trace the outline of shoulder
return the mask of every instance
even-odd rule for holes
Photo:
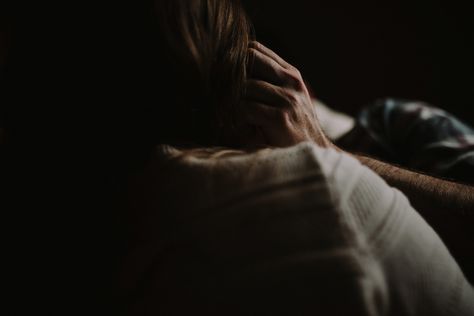
[[[220,180],[242,185],[247,188],[269,184],[273,184],[312,177],[329,185],[333,195],[340,195],[349,194],[361,176],[372,178],[379,182],[384,182],[376,174],[360,164],[358,160],[346,153],[329,148],[323,148],[311,142],[304,142],[294,146],[285,148],[267,148],[251,151],[246,151],[222,148],[203,148],[182,150],[166,145],[161,145],[156,148],[156,154],[150,165],[151,170],[161,169],[160,176],[163,180],[167,177],[174,178],[177,173],[186,172],[188,180],[192,180],[194,176],[198,176],[200,181],[206,181],[214,176]]]
[[[270,308],[272,314],[304,313],[316,310],[347,313],[375,314],[385,307],[385,283],[381,268],[368,250],[360,233],[347,225],[339,209],[332,202],[329,185],[338,166],[347,170],[345,158],[359,166],[350,156],[309,143],[303,143],[289,148],[259,150],[254,152],[231,152],[221,149],[207,149],[200,152],[186,152],[167,147],[159,148],[161,164],[168,164],[156,177],[168,172],[167,179],[160,179],[166,191],[162,200],[148,208],[153,216],[148,216],[139,230],[149,244],[171,247],[175,238],[188,247],[178,247],[166,256],[166,269],[157,269],[157,274],[166,272],[166,278],[155,286],[156,293],[182,293],[183,289],[195,289],[211,302],[217,297],[224,302],[234,304],[245,309],[251,306],[265,310]],[[166,300],[156,305],[174,308],[178,306]],[[163,296],[158,295],[153,298],[153,305]],[[286,306],[291,306],[292,312],[281,311]],[[335,188],[336,197],[339,191]],[[152,188],[149,192],[157,192]]]

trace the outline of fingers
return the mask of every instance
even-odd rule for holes
[[[294,67],[286,62],[274,52],[257,42],[252,42],[249,46],[249,53],[253,56],[252,79],[247,79],[246,90],[246,100],[240,111],[242,123],[255,127],[254,131],[259,130],[268,144],[275,146],[285,146],[292,145],[304,140],[312,140],[324,147],[324,142],[318,142],[324,138],[316,118],[312,101],[300,72]]]
[[[275,128],[279,126],[284,123],[285,117],[284,111],[258,102],[254,102],[250,101],[242,104],[242,109],[243,117],[247,123],[256,126],[262,127],[266,129],[270,129]]]
[[[279,86],[285,86],[294,88],[298,90],[302,90],[306,89],[304,82],[300,73],[297,69],[285,61],[275,53],[258,42],[252,42],[249,46],[249,51],[253,58],[252,71],[251,73],[254,78],[270,82]]]
[[[258,51],[267,56],[276,62],[282,67],[289,70],[294,68],[293,66],[288,63],[274,52],[270,49],[266,47],[262,44],[256,41],[252,41],[251,43],[250,41],[249,47],[254,49]]]
[[[285,69],[281,65],[271,58],[259,51],[253,48],[250,48],[249,51],[253,58],[252,71],[252,77],[258,79],[262,80],[267,81],[276,85],[282,85],[285,81]]]
[[[265,81],[251,79],[247,81],[246,88],[246,98],[250,100],[266,104],[277,107],[286,107],[288,104],[288,100],[284,88],[277,86]]]

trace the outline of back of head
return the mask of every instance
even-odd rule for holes
[[[170,115],[165,122],[159,121],[162,128],[160,132],[165,142],[189,142],[201,145],[234,145],[232,139],[235,126],[234,117],[244,86],[248,56],[248,44],[252,37],[250,24],[239,1],[231,0],[156,0],[156,6],[161,36],[160,41],[163,45],[160,50],[163,57],[165,71],[161,74],[167,83],[158,110],[157,116]]]

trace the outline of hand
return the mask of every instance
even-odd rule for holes
[[[292,146],[303,141],[312,141],[323,147],[328,147],[332,145],[322,131],[316,115],[315,107],[300,73],[297,69],[285,61],[275,53],[258,42],[251,42],[249,49],[253,63],[246,89],[246,98],[241,108],[242,119],[245,123],[255,127],[255,133],[249,143],[282,147]]]

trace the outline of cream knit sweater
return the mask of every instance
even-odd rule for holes
[[[249,154],[230,151],[211,150],[184,155],[174,148],[163,146],[159,148],[155,159],[146,172],[137,182],[136,209],[138,221],[135,249],[126,266],[127,276],[124,284],[134,298],[133,314],[154,315],[186,315],[190,313],[210,315],[474,315],[474,291],[437,235],[410,205],[405,196],[350,156],[306,143],[284,149],[267,149]]]

